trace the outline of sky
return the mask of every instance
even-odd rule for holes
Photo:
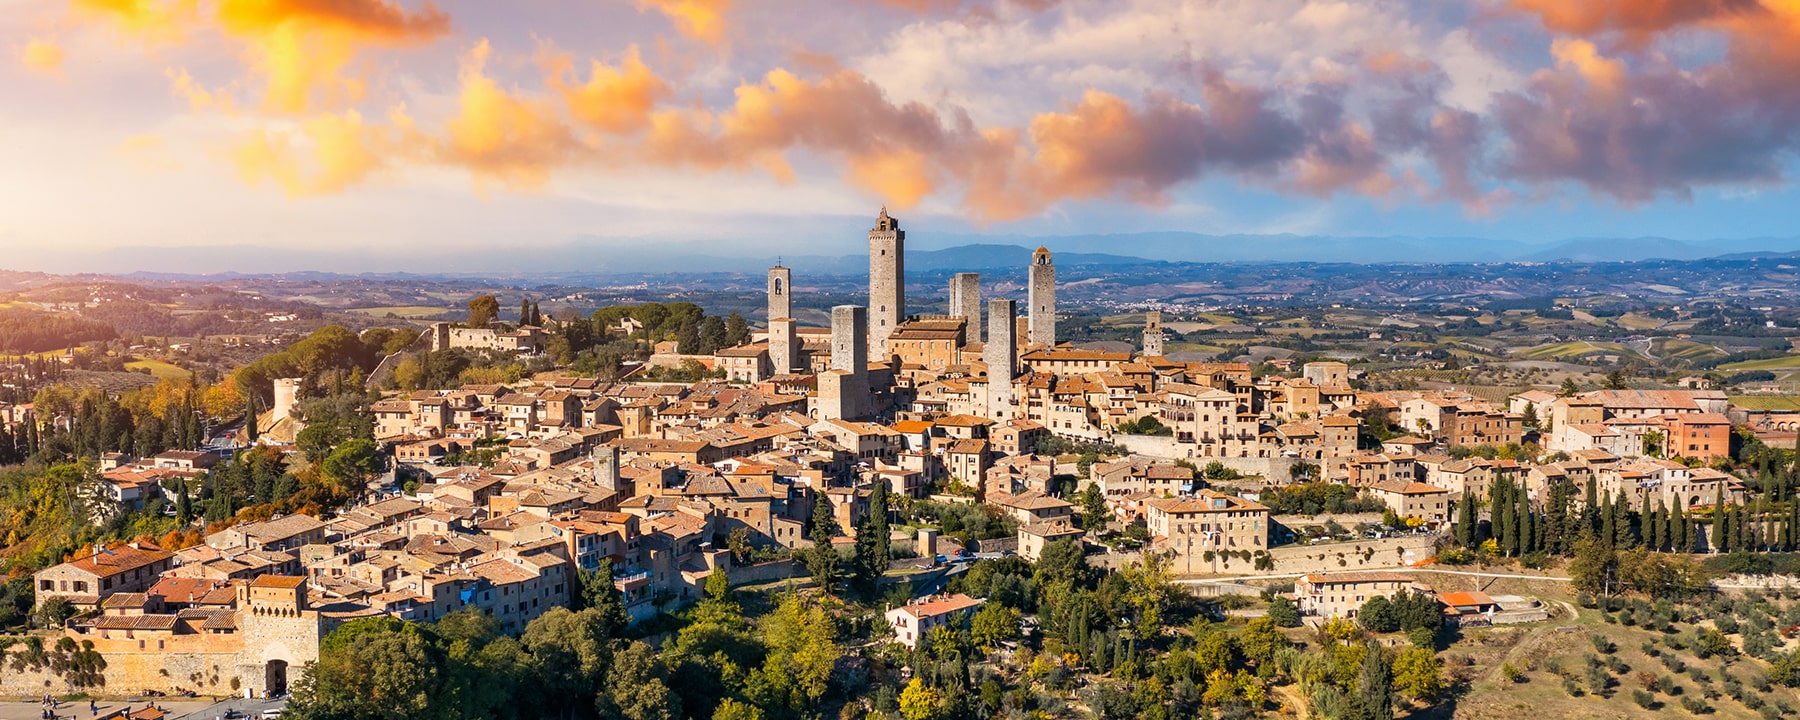
[[[375,271],[434,253],[545,253],[576,241],[625,249],[681,242],[738,253],[856,253],[878,207],[887,206],[925,248],[935,235],[1053,236],[1153,231],[1486,238],[1535,243],[1571,238],[1660,236],[1684,240],[1799,235],[1800,195],[1793,183],[1800,143],[1800,0],[435,0],[0,0],[0,268],[68,271],[176,257],[202,271],[229,270],[251,247],[365,258]]]

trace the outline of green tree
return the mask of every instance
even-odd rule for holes
[[[675,720],[682,716],[680,697],[671,692],[667,684],[667,670],[658,658],[656,649],[642,642],[634,641],[615,652],[604,685],[604,693],[596,700],[596,709],[602,719],[609,720]]]
[[[1277,595],[1270,601],[1266,616],[1280,627],[1299,627],[1301,623],[1301,618],[1297,607],[1294,602],[1281,595]]]
[[[492,295],[483,294],[472,299],[467,303],[468,315],[465,325],[472,328],[484,328],[500,314],[500,307],[496,298]]]
[[[575,591],[572,595],[570,605],[573,610],[593,610],[600,632],[609,637],[617,637],[630,622],[622,594],[618,589],[613,577],[614,570],[611,558],[602,558],[595,569],[577,569]],[[714,574],[723,574],[716,570]]]
[[[762,641],[769,650],[762,665],[754,670],[748,684],[750,696],[758,705],[768,709],[781,708],[797,713],[816,706],[828,690],[831,671],[843,652],[837,641],[837,627],[830,613],[816,603],[796,594],[788,594],[762,623]]]
[[[994,602],[986,602],[975,614],[971,622],[970,641],[984,652],[991,652],[994,647],[1004,641],[1012,640],[1018,636],[1021,614],[1019,610]]]
[[[1104,497],[1098,485],[1090,482],[1082,493],[1080,499],[1080,505],[1082,509],[1082,528],[1091,532],[1104,530],[1111,517],[1111,512],[1107,509]]]
[[[1371,631],[1381,633],[1393,632],[1399,630],[1399,623],[1394,614],[1391,602],[1384,596],[1376,595],[1369,598],[1361,607],[1357,614],[1357,619],[1361,625]]]
[[[1626,377],[1622,369],[1615,369],[1606,376],[1606,389],[1611,390],[1623,390],[1627,388]]]
[[[1355,688],[1360,717],[1366,720],[1393,720],[1393,698],[1391,669],[1380,647],[1372,642],[1364,646],[1366,650],[1362,663],[1358,670]]]
[[[707,316],[700,323],[698,329],[698,344],[699,354],[712,354],[726,346],[727,332],[724,322],[716,316]]]
[[[764,720],[764,714],[760,708],[727,697],[719,704],[711,717],[711,720]]]
[[[418,720],[458,717],[461,709],[450,707],[445,692],[442,654],[432,647],[420,626],[386,617],[352,621],[338,628],[321,643],[319,660],[308,668],[293,690],[286,716],[307,720]]]
[[[1600,539],[1592,537],[1582,537],[1576,541],[1574,548],[1574,556],[1569,565],[1569,572],[1572,583],[1577,590],[1591,594],[1603,592],[1608,589],[1608,582],[1617,568],[1617,558],[1611,547]]]
[[[1565,377],[1560,386],[1559,393],[1559,397],[1571,397],[1578,394],[1579,390],[1572,376],[1570,377]]]
[[[593,698],[600,692],[600,681],[606,677],[611,658],[611,637],[605,634],[606,623],[597,610],[590,609],[577,612],[560,607],[551,609],[528,624],[519,641],[533,658],[532,685],[527,689],[533,699],[552,711],[565,712],[580,707],[592,707]]]
[[[740,313],[733,311],[727,318],[725,322],[725,346],[733,347],[745,344],[750,340],[750,334],[746,320]]]
[[[1716,489],[1715,500],[1711,510],[1712,524],[1710,551],[1714,553],[1724,552],[1728,546],[1729,519],[1724,501],[1721,487]]]
[[[1270,662],[1281,649],[1288,646],[1287,638],[1277,628],[1277,621],[1269,617],[1251,619],[1237,638],[1235,643],[1245,658],[1261,664]]]
[[[830,593],[838,577],[839,555],[831,540],[838,534],[838,528],[830,500],[824,493],[818,493],[812,515],[810,536],[813,546],[807,554],[807,565],[815,581],[823,589]]]
[[[853,572],[853,581],[858,591],[866,598],[872,598],[877,594],[880,581],[887,571],[891,561],[891,536],[889,524],[888,489],[886,481],[878,481],[871,492],[869,509],[857,531]]]

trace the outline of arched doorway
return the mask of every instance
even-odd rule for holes
[[[288,663],[283,660],[269,660],[265,668],[265,689],[270,697],[285,695],[287,688]]]

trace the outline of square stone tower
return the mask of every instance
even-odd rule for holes
[[[887,341],[889,336],[899,325],[905,314],[904,232],[896,219],[891,217],[883,206],[874,228],[869,232],[870,284],[868,318],[870,344],[876,356],[885,359],[888,355]]]
[[[773,374],[790,374],[798,362],[800,345],[797,334],[796,323],[792,317],[792,278],[791,269],[779,265],[768,270],[767,307],[769,330],[769,351]]]
[[[872,405],[867,372],[867,361],[869,330],[866,307],[851,305],[835,306],[832,311],[832,353],[830,370],[817,376],[817,410],[822,419],[858,419],[868,416]]]
[[[984,357],[988,370],[987,414],[990,419],[1000,420],[1013,416],[1013,379],[1017,361],[1016,325],[1015,320],[1017,314],[1016,301],[1003,298],[995,298],[988,301],[988,335],[984,349]]]
[[[1143,332],[1142,349],[1142,354],[1147,357],[1164,356],[1164,335],[1162,325],[1161,312],[1151,311],[1146,314],[1146,324]]]
[[[1046,347],[1054,347],[1056,343],[1056,275],[1050,251],[1041,246],[1034,252],[1029,272],[1028,302],[1029,306],[1029,343]]]
[[[770,321],[781,318],[792,318],[791,287],[791,269],[778,265],[768,270],[767,303],[767,316]]]
[[[950,288],[949,314],[953,317],[965,317],[968,323],[965,334],[965,342],[972,343],[981,341],[982,309],[980,294],[980,273],[965,272],[956,274],[951,281]]]

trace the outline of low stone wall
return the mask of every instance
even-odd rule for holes
[[[1402,568],[1432,556],[1437,535],[1423,535],[1314,545],[1290,545],[1276,548],[1270,552],[1275,565],[1270,574],[1283,574]]]
[[[1293,481],[1292,468],[1303,460],[1286,457],[1262,458],[1196,456],[1197,446],[1190,444],[1183,444],[1170,437],[1145,436],[1117,434],[1113,438],[1113,443],[1135,454],[1153,458],[1174,460],[1179,459],[1187,460],[1202,468],[1213,462],[1217,462],[1242,474],[1262,476],[1266,481],[1277,484],[1286,484]]]
[[[779,560],[758,564],[732,567],[727,570],[728,579],[733,586],[739,585],[759,583],[808,575],[809,571],[800,563],[794,560]]]

